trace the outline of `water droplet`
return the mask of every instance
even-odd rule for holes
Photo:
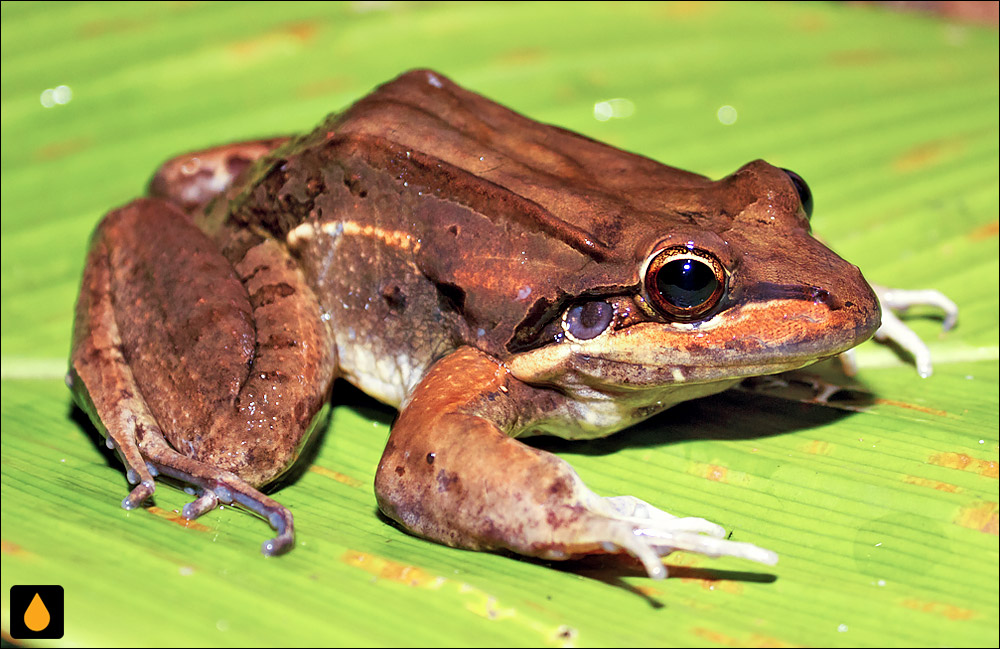
[[[71,88],[65,85],[60,85],[54,88],[48,88],[43,91],[40,96],[40,102],[43,107],[47,108],[51,108],[57,105],[64,105],[71,101],[73,96]]]
[[[599,121],[607,121],[611,119],[619,119],[631,117],[635,111],[635,106],[633,102],[624,98],[615,98],[595,103],[593,109],[593,117]]]
[[[737,121],[738,113],[734,107],[730,105],[723,105],[717,111],[717,120],[724,125],[732,125]]]

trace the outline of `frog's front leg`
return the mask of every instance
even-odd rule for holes
[[[223,502],[236,502],[264,516],[279,533],[263,547],[265,554],[280,552],[292,543],[292,518],[288,510],[256,489],[280,475],[294,462],[327,396],[334,372],[334,345],[320,315],[318,303],[297,267],[276,240],[262,239],[248,246],[238,260],[229,261],[175,204],[158,199],[140,199],[108,215],[100,224],[92,240],[78,303],[69,380],[76,398],[126,464],[130,481],[138,484],[121,505],[130,510],[154,494],[154,477],[160,473],[199,486],[202,496],[183,511],[190,519]]]
[[[552,454],[525,445],[504,433],[518,426],[519,400],[535,389],[515,379],[501,363],[479,351],[463,347],[437,363],[417,387],[393,429],[376,474],[376,493],[381,511],[418,535],[452,546],[485,550],[508,550],[529,556],[551,559],[565,559],[588,554],[627,552],[640,560],[652,578],[667,576],[661,557],[679,548],[712,556],[733,555],[773,565],[778,556],[753,545],[723,540],[723,529],[700,518],[676,518],[632,497],[603,498],[590,491],[567,463]]]

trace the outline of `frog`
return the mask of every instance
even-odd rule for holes
[[[181,513],[192,520],[223,504],[235,504],[264,518],[276,532],[260,548],[265,555],[279,555],[295,546],[293,515],[263,490],[288,473],[320,426],[338,378],[398,410],[374,476],[379,510],[410,533],[449,546],[557,561],[592,555],[631,555],[653,579],[667,576],[663,558],[676,550],[776,564],[774,551],[726,537],[724,528],[703,518],[675,516],[633,496],[603,497],[590,490],[566,461],[523,440],[539,434],[587,440],[610,435],[682,402],[721,392],[749,377],[779,374],[843,354],[879,332],[883,308],[862,273],[811,235],[812,193],[803,178],[759,159],[716,181],[518,114],[430,70],[412,70],[385,84],[306,134],[222,145],[176,157],[161,165],[144,196],[106,214],[92,235],[76,309],[68,382],[76,401],[121,459],[132,487],[121,506],[132,510],[152,499],[159,479],[179,480],[195,497]]]

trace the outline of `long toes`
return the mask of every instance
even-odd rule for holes
[[[146,500],[152,496],[155,491],[155,483],[151,480],[145,480],[133,488],[129,494],[122,502],[122,508],[128,510],[132,510],[141,506]]]
[[[271,512],[269,516],[269,521],[271,525],[279,534],[275,537],[264,542],[261,549],[262,553],[268,556],[273,556],[281,554],[291,549],[294,543],[293,524],[291,513],[283,507],[279,509]]]
[[[189,520],[193,520],[210,511],[218,505],[219,500],[216,494],[209,490],[204,490],[200,496],[196,500],[185,505],[182,511],[183,517]]]

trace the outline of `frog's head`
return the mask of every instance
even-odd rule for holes
[[[688,385],[716,386],[742,378],[794,369],[847,350],[871,336],[879,324],[879,303],[858,270],[809,235],[812,198],[800,177],[762,161],[751,162],[719,182],[602,144],[571,132],[534,122],[461,88],[435,73],[420,71],[401,76],[332,121],[320,134],[347,164],[345,175],[364,182],[386,212],[407,215],[407,232],[420,241],[414,267],[438,288],[447,317],[466,322],[470,343],[504,360],[516,377],[528,383],[555,385],[577,394],[591,389],[602,394],[641,394],[653,404],[664,391],[695,393]]]
[[[568,299],[539,332],[533,347],[518,351],[508,362],[513,374],[523,381],[619,392],[722,382],[792,370],[845,351],[871,337],[880,324],[878,300],[856,266],[845,261],[808,234],[812,200],[807,184],[796,174],[756,160],[721,181],[696,183],[669,198],[676,208],[629,220],[635,283],[612,294],[587,294]]]

